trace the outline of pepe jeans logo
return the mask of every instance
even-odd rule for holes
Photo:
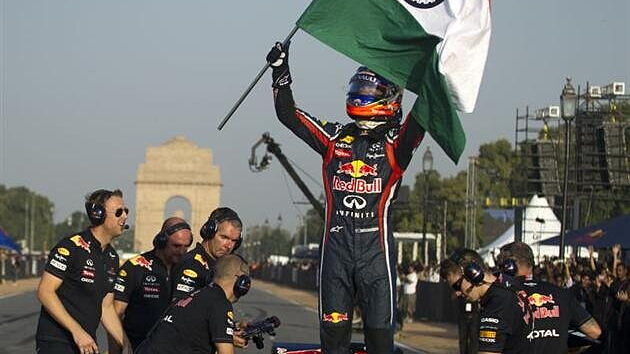
[[[435,7],[441,4],[444,0],[405,0],[406,3],[413,7],[423,9],[427,9]]]

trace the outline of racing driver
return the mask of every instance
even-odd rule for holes
[[[290,87],[292,81],[288,65],[288,47],[276,42],[266,58],[272,67],[273,92],[276,112],[280,121],[321,156],[326,200],[326,217],[320,257],[319,312],[322,353],[348,353],[351,339],[351,329],[354,298],[362,310],[366,345],[368,353],[392,353],[396,303],[396,273],[393,236],[390,219],[390,206],[395,197],[404,171],[424,135],[424,130],[412,119],[408,118],[401,124],[402,89],[366,67],[360,67],[350,80],[346,103],[347,114],[355,121],[347,124],[331,123],[316,118],[296,107]]]

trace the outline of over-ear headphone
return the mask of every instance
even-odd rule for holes
[[[103,189],[101,189],[94,192],[90,195],[91,199],[85,202],[85,207],[88,218],[92,226],[96,227],[104,223],[107,215],[106,210],[104,206],[105,201],[110,198],[113,192]]]
[[[499,266],[500,269],[502,273],[506,274],[512,277],[515,277],[518,273],[518,266],[515,259],[511,258],[506,258]]]
[[[179,231],[184,229],[191,230],[191,228],[189,224],[185,222],[181,222],[165,228],[156,235],[153,240],[153,246],[157,249],[164,249],[168,242],[168,238],[173,234]],[[192,243],[193,238],[191,237],[188,245],[189,247]]]
[[[474,286],[478,286],[483,284],[485,275],[484,271],[481,265],[477,264],[474,260],[465,260],[461,251],[456,251],[450,256],[450,260],[459,265],[462,271],[463,277]]]
[[[235,283],[234,282],[233,291],[234,295],[238,298],[239,298],[247,294],[251,287],[251,278],[246,274],[242,274],[237,277],[237,279]]]
[[[218,230],[219,224],[226,221],[236,221],[242,225],[242,221],[238,215],[235,211],[229,208],[225,207],[221,207],[214,210],[210,215],[208,219],[200,229],[200,235],[204,241],[213,238]],[[239,238],[236,242],[233,249],[232,248],[232,253],[237,250],[240,246],[242,242],[242,235],[239,235]]]

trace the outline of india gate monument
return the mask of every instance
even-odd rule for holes
[[[198,236],[200,227],[206,220],[212,210],[219,206],[221,186],[220,171],[218,166],[213,165],[212,149],[200,148],[182,136],[176,136],[159,146],[146,148],[145,162],[138,167],[136,183],[136,211],[134,250],[138,252],[143,252],[152,248],[152,241],[155,235],[160,229],[163,220],[172,215],[165,215],[165,207],[172,198],[182,198],[188,201],[191,207],[190,218],[187,222],[191,225],[193,234]]]

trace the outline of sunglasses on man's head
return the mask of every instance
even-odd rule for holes
[[[461,276],[456,282],[451,285],[454,291],[461,291],[461,285],[463,280],[463,276]]]
[[[114,211],[114,214],[117,218],[118,217],[122,216],[123,212],[127,215],[129,215],[129,209],[126,207],[122,208],[119,208]]]

